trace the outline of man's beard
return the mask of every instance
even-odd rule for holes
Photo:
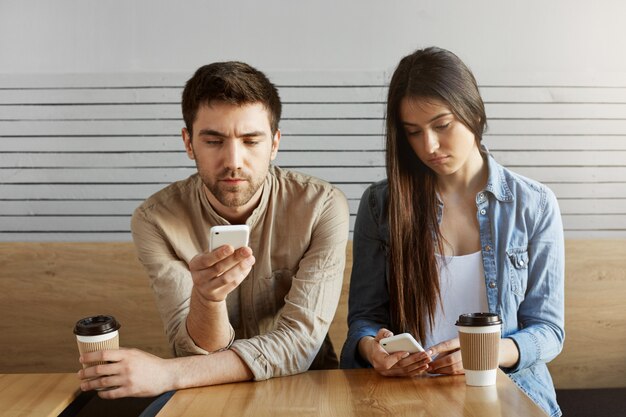
[[[198,169],[199,174],[205,186],[220,203],[227,207],[239,207],[248,203],[263,184],[265,176],[258,178],[254,178],[241,172],[234,171],[227,169],[215,178],[211,178]],[[229,178],[235,178],[243,180],[242,184],[230,186],[220,180],[228,179]]]

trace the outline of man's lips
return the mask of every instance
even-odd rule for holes
[[[248,180],[244,178],[233,178],[229,177],[227,178],[223,178],[219,180],[219,182],[229,189],[233,190],[238,189],[241,187],[245,186],[245,184]]]

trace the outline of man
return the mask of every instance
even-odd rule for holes
[[[147,270],[167,335],[177,358],[165,360],[135,349],[84,354],[80,361],[109,361],[113,363],[88,368],[79,372],[82,390],[112,388],[98,393],[101,397],[150,396],[174,389],[248,380],[259,380],[317,369],[337,367],[337,359],[327,334],[337,306],[342,284],[349,215],[346,199],[338,189],[323,181],[271,165],[276,156],[281,138],[278,126],[282,107],[277,91],[264,74],[242,62],[223,62],[201,67],[187,83],[183,92],[182,107],[185,124],[182,135],[188,157],[195,161],[198,172],[185,180],[174,183],[147,199],[133,214],[131,227],[139,258]],[[225,224],[247,224],[251,228],[250,245],[236,250],[226,245],[209,252],[207,239],[210,226]]]

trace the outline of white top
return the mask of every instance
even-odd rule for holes
[[[488,308],[484,272],[481,252],[479,251],[468,255],[444,257],[436,254],[440,278],[440,286],[442,305],[438,306],[435,316],[434,327],[431,332],[427,332],[423,345],[426,349],[440,342],[457,337],[458,333],[455,323],[461,313],[488,312]]]

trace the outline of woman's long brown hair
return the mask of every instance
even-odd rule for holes
[[[389,86],[386,119],[386,165],[389,188],[388,216],[390,237],[389,258],[389,287],[392,328],[393,332],[410,332],[424,341],[426,333],[433,327],[435,314],[440,298],[439,275],[435,253],[443,254],[444,241],[438,223],[437,175],[422,163],[408,143],[400,115],[401,102],[405,98],[437,99],[445,103],[458,120],[464,124],[474,133],[477,143],[481,142],[486,123],[484,105],[479,93],[477,84],[471,72],[457,56],[450,52],[439,48],[432,47],[417,51],[403,58],[394,72]]]

